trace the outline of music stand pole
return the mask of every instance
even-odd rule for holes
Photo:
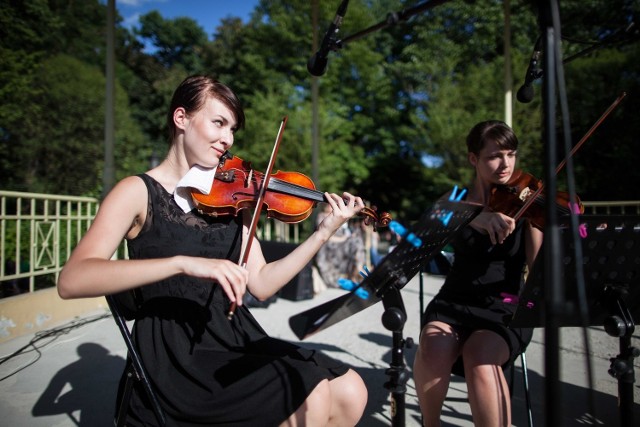
[[[385,311],[382,316],[382,322],[385,328],[392,331],[392,359],[389,367],[385,372],[389,377],[389,381],[384,384],[385,388],[390,391],[391,421],[391,426],[396,427],[405,427],[405,401],[406,385],[409,375],[404,358],[404,348],[411,348],[414,342],[412,338],[403,339],[403,328],[407,318],[406,312],[399,288],[395,286],[390,286],[386,292],[382,295],[382,300]]]
[[[611,358],[611,364],[608,373],[618,380],[619,414],[621,427],[634,427],[634,417],[633,413],[634,397],[633,385],[635,381],[634,359],[640,355],[640,350],[630,345],[635,326],[633,318],[623,298],[627,291],[624,287],[613,287],[608,290],[609,303],[612,314],[604,321],[604,328],[608,335],[619,338],[619,344],[620,352],[615,358]]]

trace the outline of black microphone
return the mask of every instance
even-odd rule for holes
[[[533,51],[527,71],[526,70],[525,80],[523,84],[517,92],[517,100],[522,103],[527,103],[531,102],[534,96],[534,90],[531,83],[542,76],[542,70],[538,67],[541,55],[541,37],[538,37],[535,45]]]
[[[343,0],[338,9],[335,17],[328,29],[325,35],[320,48],[315,55],[310,58],[307,64],[307,68],[310,73],[315,76],[320,76],[325,73],[327,65],[329,52],[335,43],[335,37],[342,23],[343,18],[346,13],[349,0]]]

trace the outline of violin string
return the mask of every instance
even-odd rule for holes
[[[309,200],[320,202],[325,202],[324,193],[320,191],[311,189],[276,178],[272,178],[269,182],[269,189],[274,190],[273,186],[277,190],[288,188],[290,195],[303,198]],[[383,227],[391,220],[391,216],[386,213],[383,214],[381,220],[375,209],[366,207],[359,213],[372,221],[376,226],[379,222]],[[249,181],[254,184],[258,184],[262,182],[263,173],[254,171]],[[234,183],[238,181],[246,182],[245,181],[244,177],[240,176],[242,174],[234,174],[233,179]]]
[[[561,205],[556,203],[556,207],[559,212],[564,215],[567,215],[571,213],[571,212],[568,207],[565,207]],[[533,203],[535,203],[539,206],[545,207],[545,198],[541,196],[537,196]]]
[[[269,181],[269,189],[280,188],[285,188],[289,190],[291,195],[316,201],[324,201],[324,193],[317,190],[310,189],[302,186],[272,177]],[[254,172],[250,178],[249,181],[256,184],[261,184],[263,181],[263,174],[259,172]]]

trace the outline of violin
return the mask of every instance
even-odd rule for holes
[[[264,174],[253,169],[250,162],[244,160],[227,152],[222,158],[216,172],[210,193],[206,195],[194,189],[191,194],[193,200],[197,208],[201,213],[213,216],[237,215],[240,210],[255,207],[257,196],[264,180]],[[277,171],[269,177],[264,199],[263,208],[269,217],[288,223],[297,223],[307,219],[318,202],[327,202],[323,192],[317,190],[312,180],[302,173]],[[365,217],[364,224],[385,227],[392,220],[391,215],[385,212],[378,214],[375,207],[371,208],[366,207],[358,214]]]
[[[507,184],[496,186],[492,191],[489,203],[489,207],[494,211],[503,213],[517,220],[523,215],[530,219],[532,225],[541,230],[544,230],[544,213],[545,199],[543,193],[544,186],[541,181],[531,175],[520,170],[516,170]],[[593,125],[554,170],[557,175],[568,161],[580,148],[599,126],[620,103],[626,97],[626,92],[622,92]],[[575,196],[576,200],[571,201],[567,192],[557,191],[555,203],[560,214],[568,214],[572,212],[582,214],[584,213],[584,207],[577,195]]]
[[[507,184],[495,186],[492,190],[489,206],[494,212],[500,212],[517,220],[522,216],[529,219],[532,225],[540,230],[544,230],[546,198],[543,192],[543,182],[532,175],[521,170],[516,170]],[[566,215],[572,212],[572,206],[577,206],[580,214],[584,213],[584,207],[577,195],[572,201],[567,192],[557,191],[555,203],[559,213]]]

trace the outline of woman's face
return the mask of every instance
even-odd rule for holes
[[[514,171],[516,162],[516,151],[502,149],[493,141],[487,141],[484,146],[477,155],[473,153],[469,153],[469,161],[476,169],[477,178],[489,184],[506,184],[510,179]]]
[[[218,166],[220,157],[233,145],[236,125],[233,112],[217,99],[210,97],[199,111],[188,117],[182,108],[176,109],[176,125],[184,131],[184,147],[187,160],[190,165],[197,164],[206,168]]]

